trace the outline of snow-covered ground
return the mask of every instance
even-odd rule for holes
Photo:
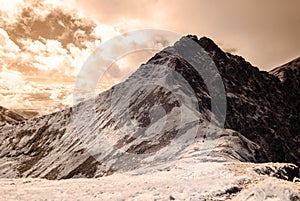
[[[135,172],[117,173],[113,175],[100,178],[86,179],[81,178],[64,180],[50,180],[26,178],[16,179],[0,179],[0,200],[6,201],[11,200],[98,200],[201,200],[234,200],[238,201],[247,200],[259,201],[263,200],[268,201],[293,201],[300,200],[300,187],[299,183],[283,180],[268,176],[258,175],[254,170],[258,168],[262,168],[266,166],[275,167],[283,164],[265,164],[243,163],[236,162],[230,163],[204,162],[198,162],[196,158],[182,159],[159,167],[133,171]]]

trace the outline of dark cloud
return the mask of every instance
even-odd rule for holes
[[[101,39],[95,35],[94,32],[96,25],[93,21],[84,18],[80,18],[75,11],[65,11],[61,8],[54,8],[50,9],[45,5],[41,3],[33,3],[35,4],[30,4],[22,9],[20,14],[14,22],[2,25],[5,29],[11,38],[18,46],[23,47],[21,40],[24,39],[38,40],[43,43],[47,40],[56,40],[60,42],[64,48],[67,48],[68,44],[73,44],[77,47],[82,48],[88,48],[84,45],[89,41],[93,41]],[[40,12],[44,10],[48,12]]]

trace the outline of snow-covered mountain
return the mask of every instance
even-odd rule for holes
[[[223,52],[213,41],[205,37],[199,39],[190,35],[182,38],[172,46],[158,53],[136,71],[125,81],[100,94],[93,99],[81,103],[71,108],[40,117],[0,127],[0,177],[35,177],[51,179],[60,179],[78,177],[99,177],[112,174],[118,171],[128,171],[147,172],[178,160],[184,160],[190,158],[199,162],[288,162],[300,165],[299,132],[299,121],[293,100],[299,93],[299,85],[293,85],[290,93],[286,93],[286,83],[270,73],[261,71],[240,57]],[[299,71],[293,71],[290,76],[299,76]],[[202,70],[209,77],[201,76],[198,72]],[[207,83],[218,88],[208,88]],[[180,55],[185,54],[187,59],[183,59]],[[223,128],[221,119],[225,119]],[[190,47],[191,40],[195,46]],[[212,103],[212,99],[218,100]]]

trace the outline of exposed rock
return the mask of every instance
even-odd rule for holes
[[[265,166],[254,168],[255,172],[256,172],[261,175],[266,175],[289,181],[294,181],[295,178],[299,178],[300,176],[300,169],[296,165],[290,164],[276,164],[278,165],[267,166],[267,165]]]

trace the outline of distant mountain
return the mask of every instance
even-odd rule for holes
[[[277,67],[269,72],[280,78],[281,81],[284,82],[288,79],[291,79],[298,83],[299,83],[300,67],[299,69],[300,63],[300,57],[297,58],[279,67]]]
[[[1,106],[0,107],[0,124],[10,124],[25,120],[25,118],[21,115],[15,112],[5,108]]]
[[[172,46],[161,51],[144,64],[125,81],[100,94],[96,98],[81,103],[71,108],[9,126],[0,127],[0,177],[38,177],[52,179],[57,179],[77,177],[98,177],[111,174],[118,170],[126,171],[144,167],[159,165],[173,159],[193,157],[199,161],[232,161],[255,162],[289,162],[300,165],[299,130],[299,117],[295,108],[299,91],[299,87],[293,77],[299,78],[299,71],[294,71],[282,82],[273,74],[259,70],[241,57],[223,52],[211,39],[204,37],[199,39],[195,36],[189,35],[182,38]],[[216,71],[219,71],[226,92],[227,106],[226,118],[224,128],[220,125],[224,108],[212,104],[211,97],[218,97],[222,102],[221,89],[209,90],[205,83],[209,83],[213,86],[219,83]],[[178,55],[180,53],[187,54],[194,66]],[[210,77],[203,77],[198,73],[201,69],[209,73]],[[215,71],[209,72],[208,66],[217,66]],[[191,39],[196,46],[189,47]]]
[[[31,109],[25,110],[27,109],[13,109],[13,111],[17,113],[27,119],[33,118],[34,117],[41,116],[41,115],[37,110]]]
[[[281,80],[282,88],[282,92],[284,96],[285,102],[290,106],[286,112],[289,115],[288,118],[289,123],[291,132],[297,134],[296,137],[299,141],[300,135],[300,81],[300,57],[298,57],[298,58],[282,66],[276,68],[270,71],[270,73],[276,76]],[[299,150],[299,145],[298,147],[294,147]]]

